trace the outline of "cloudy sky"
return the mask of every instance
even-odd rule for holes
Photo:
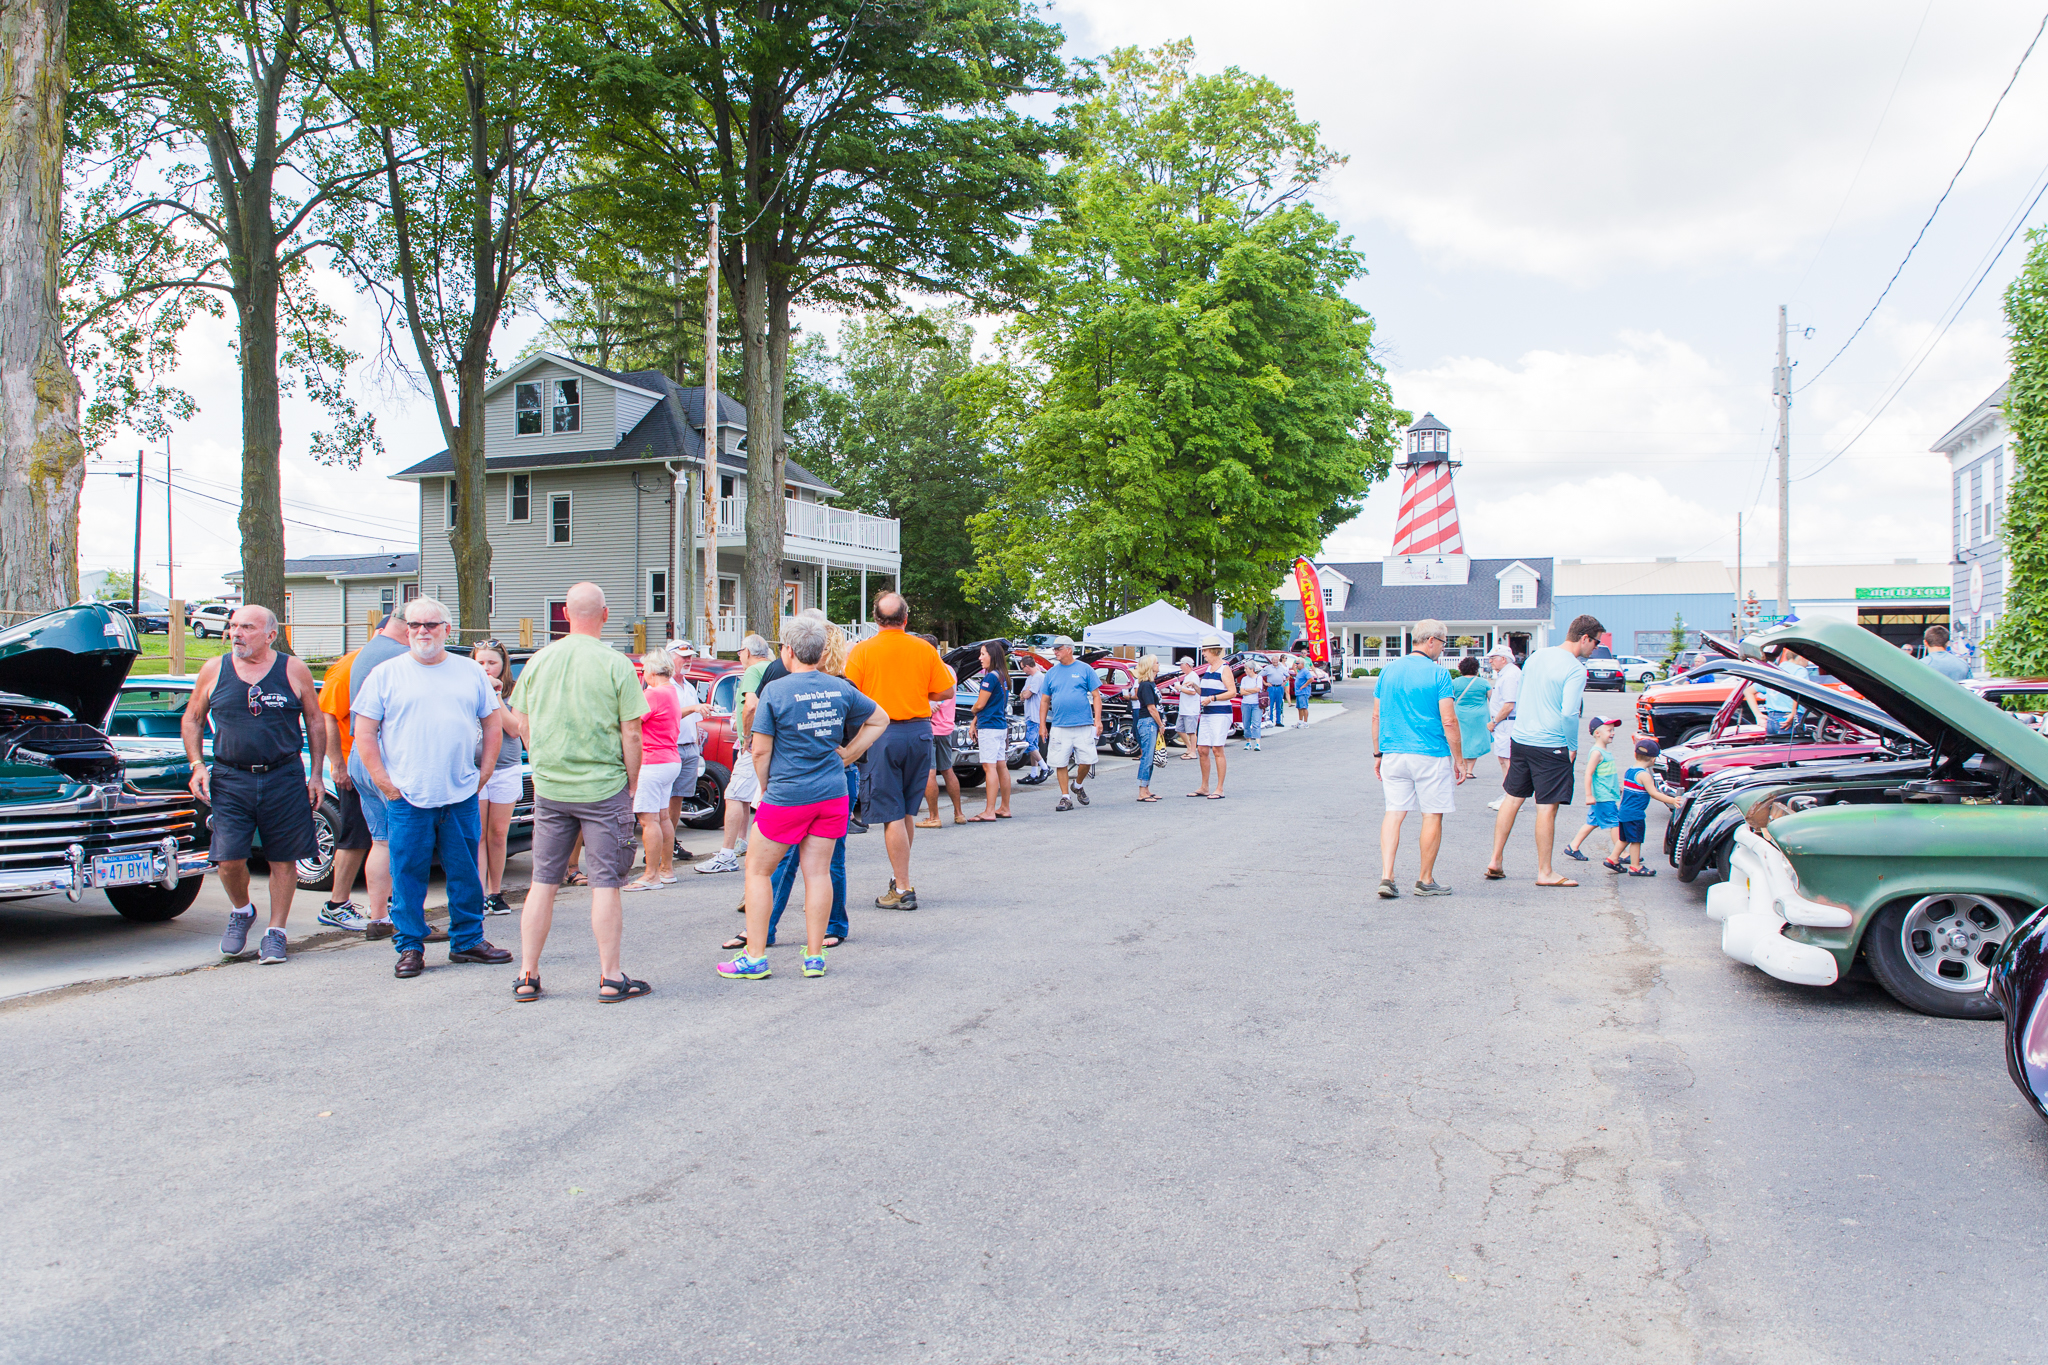
[[[1776,542],[1770,391],[1778,304],[1789,304],[1798,392],[1793,413],[1792,557],[1796,563],[1947,558],[1946,467],[1926,447],[2003,379],[2001,292],[2019,267],[2025,235],[1998,253],[2016,224],[2047,221],[2048,141],[2048,39],[2036,52],[1890,295],[1849,350],[1819,375],[1869,310],[1958,166],[2043,19],[2036,0],[1859,0],[1858,4],[1360,3],[1063,0],[1049,9],[1077,55],[1192,36],[1205,70],[1235,65],[1279,80],[1350,161],[1330,178],[1321,205],[1355,235],[1372,272],[1352,292],[1373,315],[1397,402],[1452,427],[1467,548],[1477,555],[1734,558],[1737,516],[1745,517],[1745,560],[1762,562]],[[389,451],[379,468],[350,473],[316,467],[302,452],[315,415],[292,406],[286,422],[288,549],[294,556],[414,547],[415,495],[383,476],[442,447],[431,409],[396,385],[365,386]],[[177,507],[178,588],[185,597],[212,590],[239,558],[232,508],[196,495],[235,499],[239,446],[235,370],[222,333],[194,332],[181,377],[205,409],[174,437],[174,461],[196,493]],[[99,475],[87,481],[83,568],[126,565],[134,520],[131,483]],[[1325,550],[1338,558],[1381,556],[1390,541],[1395,490],[1384,484]],[[152,486],[143,543],[151,586],[163,586],[163,504]],[[503,337],[500,357],[517,353],[530,328]]]

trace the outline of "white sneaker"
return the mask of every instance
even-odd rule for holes
[[[1504,802],[1504,798],[1487,803],[1487,809],[1498,812]]]
[[[696,866],[693,871],[705,875],[740,871],[741,867],[740,861],[734,850],[722,849],[707,861]]]

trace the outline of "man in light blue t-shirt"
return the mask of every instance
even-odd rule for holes
[[[1552,852],[1558,807],[1572,802],[1576,784],[1576,759],[1586,660],[1598,646],[1605,627],[1591,615],[1580,615],[1567,627],[1565,644],[1532,652],[1523,668],[1503,800],[1497,818],[1493,856],[1485,875],[1490,881],[1504,878],[1504,850],[1522,802],[1533,798],[1538,807],[1535,831],[1538,885],[1568,887],[1578,885],[1552,869]]]
[[[1434,863],[1441,844],[1443,815],[1454,809],[1453,789],[1463,779],[1452,759],[1450,736],[1459,734],[1449,674],[1439,661],[1449,630],[1440,620],[1418,620],[1412,631],[1413,652],[1383,669],[1375,683],[1372,728],[1375,773],[1382,783],[1386,804],[1381,833],[1382,873],[1378,894],[1385,900],[1400,896],[1393,873],[1405,813],[1419,809],[1423,815],[1420,839],[1421,867],[1413,892],[1419,896],[1449,895],[1452,889],[1433,882]]]
[[[1072,811],[1076,799],[1084,806],[1090,802],[1083,786],[1097,758],[1096,743],[1102,732],[1100,678],[1093,666],[1077,660],[1072,639],[1062,635],[1054,641],[1056,663],[1045,671],[1038,711],[1047,736],[1046,759],[1055,772],[1061,795],[1055,811]],[[1075,766],[1070,790],[1067,768],[1070,760]]]

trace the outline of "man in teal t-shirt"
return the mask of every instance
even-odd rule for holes
[[[1413,652],[1383,669],[1375,683],[1372,731],[1375,772],[1382,784],[1386,803],[1381,832],[1382,872],[1378,895],[1387,900],[1401,895],[1393,875],[1405,813],[1419,809],[1423,814],[1420,842],[1421,867],[1413,892],[1422,896],[1449,895],[1452,889],[1433,882],[1433,866],[1441,843],[1443,815],[1454,809],[1453,790],[1462,777],[1452,759],[1451,736],[1459,733],[1449,673],[1439,661],[1449,633],[1442,621],[1424,619],[1412,628]]]

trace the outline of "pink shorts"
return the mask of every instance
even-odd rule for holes
[[[843,796],[832,800],[793,806],[758,804],[755,811],[755,825],[761,836],[777,844],[796,845],[811,835],[833,840],[845,837],[848,831],[849,799]]]

